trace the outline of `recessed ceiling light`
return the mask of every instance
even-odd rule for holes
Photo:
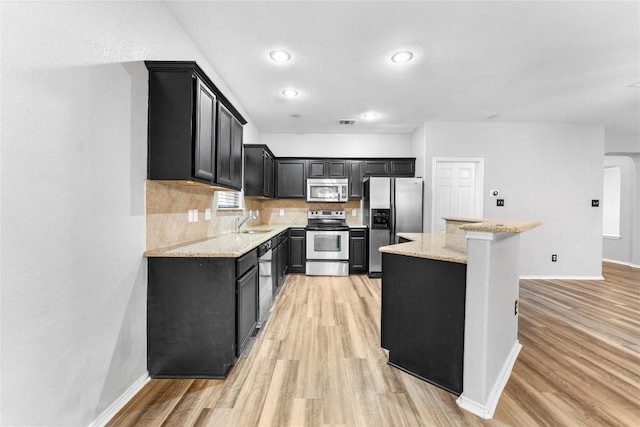
[[[284,50],[274,50],[269,53],[270,58],[275,62],[282,63],[289,61],[291,58],[291,54],[288,52]]]
[[[362,118],[366,120],[373,120],[378,118],[379,116],[379,114],[375,112],[367,112],[362,115]]]
[[[397,52],[391,56],[391,61],[395,63],[405,63],[410,61],[413,57],[413,53],[410,51],[399,51],[401,52]]]
[[[282,94],[286,97],[294,97],[298,96],[298,91],[294,89],[290,88],[289,88],[282,90]]]

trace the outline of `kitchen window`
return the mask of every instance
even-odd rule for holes
[[[239,210],[243,209],[243,201],[242,192],[236,191],[216,191],[216,203],[217,209]]]

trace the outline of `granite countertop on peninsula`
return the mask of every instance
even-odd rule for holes
[[[467,264],[467,257],[465,253],[446,247],[445,242],[446,235],[443,233],[430,234],[432,233],[398,233],[399,236],[413,241],[394,245],[384,246],[379,248],[380,252],[414,257],[431,259],[464,264]]]
[[[382,252],[415,257],[461,263],[467,263],[467,255],[466,253],[447,246],[447,233],[398,233],[398,236],[411,240],[411,242],[403,243],[381,247],[378,251]],[[450,220],[464,222],[468,222],[468,224],[462,225],[458,229],[465,231],[474,231],[500,233],[520,233],[532,229],[541,225],[542,223],[538,221],[511,219],[480,219],[476,220],[469,218],[444,218]]]
[[[479,231],[499,233],[520,233],[537,227],[543,224],[539,221],[515,219],[485,219],[480,222],[471,223],[460,226],[460,229],[466,231]]]

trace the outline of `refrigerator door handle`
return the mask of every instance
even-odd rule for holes
[[[396,233],[396,194],[395,179],[391,177],[390,188],[390,203],[391,207],[390,212],[390,227],[391,225],[390,234],[390,244],[397,244]]]

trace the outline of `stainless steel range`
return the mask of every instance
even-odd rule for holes
[[[346,222],[346,214],[344,210],[339,211],[321,210],[309,210],[308,215],[308,223],[306,229],[306,275],[347,276],[349,272],[349,228]]]

